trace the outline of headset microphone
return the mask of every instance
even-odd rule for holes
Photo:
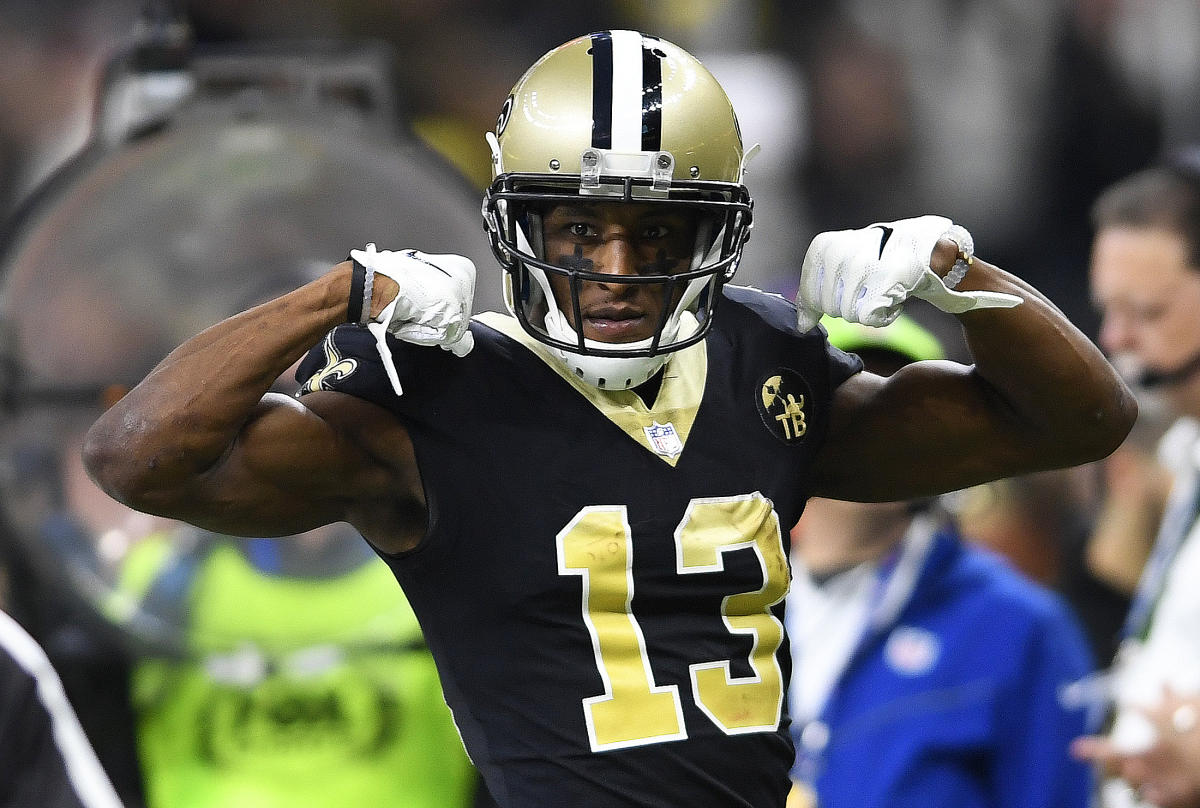
[[[1200,351],[1181,365],[1169,370],[1161,370],[1149,368],[1140,373],[1136,379],[1136,384],[1144,388],[1155,388],[1168,384],[1182,382],[1200,370]]]

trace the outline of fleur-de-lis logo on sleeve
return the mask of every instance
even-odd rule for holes
[[[323,349],[326,359],[326,364],[309,378],[302,387],[302,392],[309,393],[321,390],[334,390],[334,383],[347,377],[357,369],[358,361],[353,358],[342,358],[334,342],[332,331],[323,340]]]

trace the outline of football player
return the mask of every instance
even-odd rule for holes
[[[730,284],[751,229],[752,201],[743,181],[747,160],[733,109],[718,82],[693,56],[661,38],[615,29],[578,38],[546,54],[516,83],[489,135],[495,179],[484,199],[483,218],[503,275],[509,314],[471,316],[474,268],[466,258],[366,247],[318,280],[214,326],[181,345],[92,427],[84,452],[90,471],[107,492],[133,507],[236,535],[293,534],[335,521],[351,522],[391,567],[420,619],[466,748],[501,806],[784,806],[793,756],[782,708],[789,665],[781,616],[789,579],[787,535],[810,495],[868,500],[917,498],[1008,475],[1094,460],[1120,444],[1136,415],[1133,399],[1097,349],[1034,289],[974,256],[969,232],[944,217],[927,216],[817,236],[802,263],[797,303]],[[817,321],[823,312],[877,326],[893,319],[911,295],[960,315],[975,364],[917,363],[887,380],[862,372],[857,360],[831,347]],[[267,394],[274,379],[311,348],[299,371],[305,390],[297,399]]]

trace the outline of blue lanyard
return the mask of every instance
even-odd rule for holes
[[[1152,616],[1161,596],[1171,564],[1200,516],[1200,474],[1192,472],[1191,477],[1173,489],[1151,552],[1141,575],[1135,595],[1122,630],[1122,636],[1126,638],[1132,637],[1145,638],[1149,630]]]
[[[822,718],[834,700],[846,673],[885,630],[892,626],[911,598],[935,544],[947,531],[943,525],[940,529],[935,527],[922,547],[910,548],[907,537],[883,559],[877,571],[863,625],[858,640],[826,697],[821,711],[801,729],[796,746],[797,757],[793,775],[805,783],[815,784],[823,764],[824,751],[829,739],[829,727]],[[916,568],[908,571],[914,577],[899,587],[904,591],[893,591],[892,580],[904,557],[906,548],[911,550]],[[920,529],[918,519],[909,529]]]

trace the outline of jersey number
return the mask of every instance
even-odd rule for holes
[[[582,616],[590,634],[604,693],[581,700],[593,752],[687,738],[678,685],[656,685],[640,624],[630,609],[634,594],[631,561],[633,540],[625,506],[590,506],[581,510],[557,536],[559,574],[582,577]],[[751,676],[736,678],[731,675],[729,658],[690,664],[692,694],[698,707],[728,735],[777,729],[783,700],[782,675],[776,655],[783,638],[783,626],[769,610],[787,594],[788,570],[778,520],[769,501],[758,492],[737,497],[693,499],[674,533],[678,575],[715,573],[724,570],[724,553],[746,548],[754,548],[763,572],[763,586],[758,590],[725,596],[720,614],[729,633],[752,636]]]

